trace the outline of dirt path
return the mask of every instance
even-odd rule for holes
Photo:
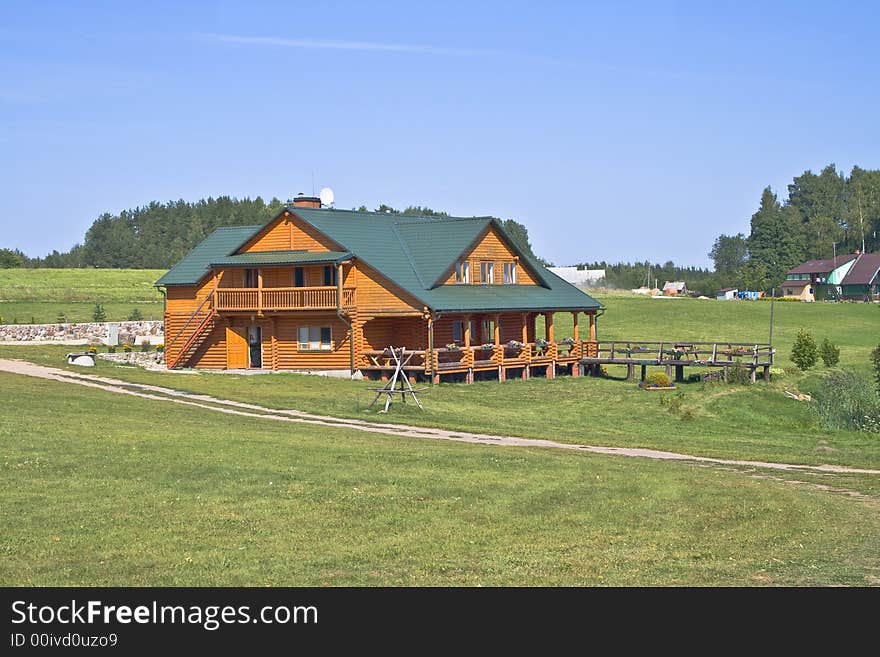
[[[512,447],[538,447],[582,451],[599,454],[658,460],[677,461],[806,472],[880,475],[880,470],[831,465],[817,466],[706,457],[644,448],[607,447],[565,443],[543,439],[533,439],[457,431],[325,416],[294,410],[281,410],[146,384],[138,384],[96,375],[77,373],[18,360],[0,359],[0,371],[52,380],[148,399],[192,406],[217,412],[240,416],[355,430],[388,435]]]

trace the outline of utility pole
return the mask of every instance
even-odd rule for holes
[[[771,291],[770,314],[769,339],[770,350],[772,355],[773,335],[774,306],[775,302],[775,286]]]

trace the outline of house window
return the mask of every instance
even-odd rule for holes
[[[244,287],[249,288],[254,288],[258,287],[258,270],[256,269],[248,268],[244,270],[245,274],[245,278]]]
[[[790,288],[786,288],[786,292],[785,290],[787,296],[791,296],[792,294],[792,289]]]
[[[455,282],[459,284],[466,284],[470,283],[469,261],[462,261],[457,263],[456,262],[455,278]]]
[[[335,267],[331,265],[328,265],[323,267],[323,286],[335,286],[337,283],[337,271]]]
[[[494,342],[495,321],[491,320],[484,320],[481,327],[482,331],[482,339],[484,343]],[[500,333],[500,323],[499,325],[499,335]]]
[[[517,264],[514,262],[510,263],[505,263],[503,269],[503,280],[504,284],[516,284],[516,274]]]
[[[453,342],[457,344],[462,344],[464,339],[464,321],[453,321]]]
[[[328,351],[332,349],[332,334],[330,326],[299,326],[299,351]]]
[[[294,270],[294,287],[304,287],[305,284],[304,279],[304,271],[302,267],[296,267]]]
[[[480,262],[480,276],[482,284],[494,284],[494,262]]]

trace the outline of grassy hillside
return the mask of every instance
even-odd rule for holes
[[[110,321],[125,320],[136,306],[146,319],[161,319],[163,310],[162,295],[153,285],[165,270],[46,269],[0,269],[0,323],[54,323],[63,312],[69,321],[91,321],[94,303],[101,301]]]
[[[875,504],[798,485],[697,466],[528,449],[473,446],[359,434],[331,428],[282,425],[265,420],[234,417],[130,397],[0,373],[0,407],[15,412],[0,412],[0,484],[3,488],[0,585],[657,585],[876,584],[880,565],[880,514]]]

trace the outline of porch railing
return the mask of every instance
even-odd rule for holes
[[[271,311],[294,310],[333,309],[337,307],[337,288],[333,286],[315,287],[253,288],[217,288],[215,310],[222,311]],[[343,288],[342,307],[346,309],[355,305],[355,288]]]

